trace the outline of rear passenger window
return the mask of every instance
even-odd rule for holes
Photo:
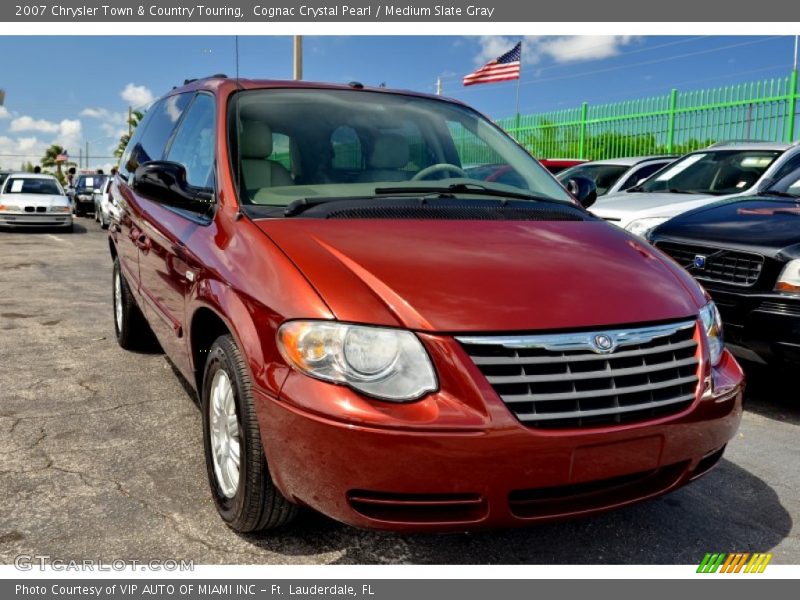
[[[176,134],[166,157],[167,160],[182,164],[186,169],[186,178],[189,185],[201,188],[213,187],[214,147],[214,100],[210,95],[202,93],[197,95],[195,100],[191,105]]]
[[[160,101],[150,108],[136,130],[123,155],[120,166],[121,173],[125,176],[132,174],[139,165],[154,160],[160,160],[163,156],[166,145],[172,134],[183,112],[194,94],[190,92],[171,96]]]
[[[268,159],[282,165],[287,171],[291,172],[293,171],[291,151],[291,144],[290,139],[287,135],[272,131],[272,152]]]
[[[362,168],[362,158],[361,143],[357,133],[352,127],[346,126],[340,126],[331,134],[331,142],[333,153],[332,167],[335,169],[346,169],[350,170]]]

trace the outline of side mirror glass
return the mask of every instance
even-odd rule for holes
[[[565,187],[578,201],[584,208],[588,208],[594,204],[597,199],[597,188],[594,180],[586,177],[577,176],[568,180]]]

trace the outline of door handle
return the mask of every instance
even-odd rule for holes
[[[145,253],[149,251],[151,247],[151,243],[149,238],[143,233],[139,233],[139,234],[136,238],[135,243],[137,247]]]

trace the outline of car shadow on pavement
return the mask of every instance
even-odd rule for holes
[[[66,230],[62,227],[46,227],[24,228],[8,228],[0,227],[0,233],[4,234],[23,235],[35,233],[48,234],[60,234],[64,235],[83,234],[89,233],[88,232],[87,228],[77,222],[73,222],[73,228],[70,230]]]
[[[797,374],[791,372],[789,367],[777,368],[753,363],[741,362],[746,374],[747,392],[744,406],[745,410],[752,412],[764,417],[796,425],[800,424],[800,394],[797,390]]]
[[[706,552],[717,551],[764,552],[779,544],[792,530],[792,519],[773,490],[763,481],[731,462],[723,459],[716,469],[700,480],[669,495],[619,510],[591,517],[553,523],[544,523],[521,529],[469,534],[425,535],[403,535],[354,529],[315,514],[304,513],[290,529],[242,536],[246,541],[265,550],[289,556],[341,553],[335,564],[699,564]]]

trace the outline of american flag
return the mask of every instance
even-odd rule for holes
[[[56,162],[66,162],[69,158],[67,150],[64,150],[64,151],[56,156],[55,161]]]
[[[521,53],[521,42],[518,42],[512,49],[504,54],[463,78],[463,85],[467,86],[484,83],[491,83],[519,79],[520,77]]]

